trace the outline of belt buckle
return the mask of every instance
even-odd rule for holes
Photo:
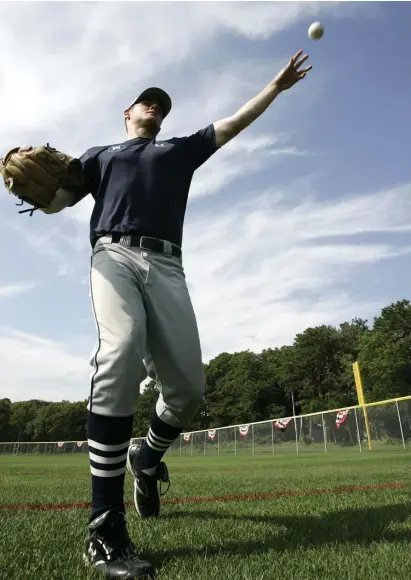
[[[141,249],[146,249],[144,250],[150,249],[144,246],[144,240],[149,238],[145,237],[147,236],[141,236],[140,239],[140,244],[139,244]]]

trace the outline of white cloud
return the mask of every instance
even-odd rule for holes
[[[73,261],[73,255],[60,249],[61,243],[65,241],[65,235],[61,231],[60,226],[49,219],[49,226],[46,230],[38,227],[36,229],[28,228],[24,220],[19,220],[15,222],[9,222],[5,226],[13,232],[18,235],[19,239],[25,243],[28,251],[33,254],[36,253],[41,257],[44,264],[44,258],[54,267],[57,275],[62,276],[72,275],[76,269],[76,265]],[[72,247],[74,239],[70,236],[66,247]]]
[[[218,54],[218,36],[228,32],[251,39],[263,39],[284,29],[321,13],[341,17],[351,16],[363,8],[347,7],[345,3],[300,2],[284,3],[271,2],[257,3],[150,3],[127,2],[122,4],[107,2],[87,3],[29,3],[25,5],[14,3],[0,6],[0,60],[3,82],[0,86],[2,138],[1,149],[10,142],[21,142],[22,130],[28,138],[57,141],[54,146],[83,148],[91,133],[103,141],[113,139],[113,134],[122,135],[122,125],[114,122],[143,83],[166,79],[173,86],[172,76],[167,75],[170,68],[184,75],[185,62],[198,70],[204,67],[195,61]],[[184,86],[178,92],[184,94],[190,84],[184,77]]]
[[[33,282],[26,282],[28,283],[13,284],[0,287],[0,301],[8,298],[28,292],[33,289],[37,285]]]
[[[393,238],[377,242],[371,234],[410,231],[411,187],[410,183],[394,189],[361,196],[325,202],[316,199],[300,204],[294,201],[297,195],[287,197],[281,193],[253,193],[247,201],[232,202],[217,215],[211,215],[211,211],[191,215],[186,227],[184,263],[201,331],[204,354],[207,358],[225,350],[231,351],[244,348],[261,349],[268,345],[277,346],[291,342],[296,333],[309,326],[324,323],[337,324],[345,319],[358,315],[360,308],[368,312],[376,306],[372,297],[368,304],[353,303],[351,293],[346,287],[360,269],[390,258],[411,253],[411,245],[399,246]],[[372,236],[359,241],[355,238],[360,234]]]
[[[2,369],[3,378],[0,388],[0,398],[9,397],[12,401],[32,399],[61,400],[66,399],[79,400],[86,399],[89,394],[89,381],[90,369],[87,361],[84,357],[69,353],[65,345],[57,342],[6,328],[0,328],[0,365]]]
[[[305,153],[293,147],[285,147],[282,143],[286,140],[286,136],[276,137],[269,135],[242,135],[230,142],[219,151],[204,165],[196,172],[190,192],[191,198],[203,195],[216,193],[233,181],[238,179],[243,175],[249,176],[253,173],[262,169],[267,163],[272,163],[272,155],[301,155]]]

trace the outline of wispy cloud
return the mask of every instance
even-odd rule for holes
[[[193,198],[198,196],[216,193],[229,184],[245,175],[251,176],[255,172],[260,171],[269,163],[273,162],[272,155],[296,155],[305,153],[293,147],[288,148],[283,145],[286,138],[275,137],[271,135],[243,135],[229,143],[196,172],[189,196]]]
[[[34,282],[26,282],[28,283],[12,284],[13,285],[0,286],[0,300],[4,300],[10,297],[26,293],[35,288],[37,284]]]
[[[76,400],[85,399],[89,396],[89,371],[88,362],[85,357],[70,353],[64,344],[37,336],[15,331],[14,329],[0,328],[0,363],[2,370],[3,379],[0,386],[0,398],[10,397],[14,401],[36,398],[52,400],[72,399]]]
[[[43,260],[46,259],[49,264],[54,266],[57,275],[62,276],[72,275],[76,271],[76,266],[73,262],[73,252],[67,251],[70,247],[75,247],[75,239],[71,236],[67,237],[61,230],[58,224],[54,223],[47,215],[49,228],[43,229],[37,227],[35,230],[27,228],[26,220],[20,220],[13,222],[8,222],[4,227],[18,234],[19,239],[23,241],[27,248],[27,252],[38,254]],[[66,252],[62,247],[66,246]],[[45,216],[40,216],[44,219]]]
[[[347,284],[357,270],[390,258],[411,253],[411,244],[399,245],[393,237],[378,242],[373,235],[382,232],[390,234],[411,229],[408,217],[411,211],[411,183],[396,188],[368,195],[354,196],[325,203],[318,198],[300,204],[295,202],[296,195],[285,197],[283,193],[253,192],[247,201],[232,202],[217,215],[211,215],[212,210],[191,216],[186,229],[185,266],[202,333],[205,356],[215,356],[219,351],[246,348],[263,348],[266,344],[279,345],[290,342],[297,332],[311,325],[321,323],[338,323],[357,314],[359,305],[352,295],[354,288]],[[368,312],[376,306],[372,298],[368,303],[360,307]],[[357,240],[359,234],[371,237]]]

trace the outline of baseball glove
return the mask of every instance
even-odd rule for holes
[[[16,148],[9,150],[0,161],[0,172],[3,178],[5,186],[9,192],[21,200],[21,205],[25,202],[35,207],[18,212],[23,213],[28,211],[32,213],[37,209],[49,207],[56,196],[56,191],[60,188],[70,189],[70,187],[81,185],[81,164],[79,160],[54,149],[47,144],[47,146]]]

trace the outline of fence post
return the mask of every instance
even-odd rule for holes
[[[195,434],[191,433],[191,457],[193,454],[193,449],[194,439],[194,435]]]
[[[220,436],[219,438],[220,429],[218,429],[217,432],[217,448],[218,452],[217,454],[219,457],[220,453]]]
[[[297,423],[297,419],[295,409],[295,407],[294,392],[291,393],[292,397],[292,404],[294,419],[295,430],[296,448],[296,453],[299,454],[298,437]],[[301,427],[300,430],[301,432]]]
[[[274,434],[274,424],[272,420],[271,423],[271,428],[272,434],[271,432],[272,438],[272,454],[275,455],[275,451]]]
[[[399,423],[401,434],[402,442],[404,450],[405,450],[405,443],[403,431],[401,419],[399,410],[398,401],[395,402],[398,416]]]
[[[207,431],[204,431],[204,457],[206,454],[206,449],[207,435]]]
[[[254,456],[255,452],[255,448],[254,435],[254,422],[252,425],[252,453]]]
[[[357,437],[357,438],[359,445],[360,452],[362,452],[361,438],[360,436],[358,419],[357,414],[357,410],[355,407],[354,411],[356,423]]]
[[[327,438],[326,427],[324,419],[324,415],[322,412],[322,418],[323,434],[325,450],[325,453],[327,453]]]
[[[235,439],[234,444],[235,442],[234,449],[234,453],[236,456],[237,452],[237,443],[236,434],[237,430],[234,426],[234,431]]]
[[[294,416],[295,433],[296,447],[296,453],[299,454],[298,436],[297,422],[297,418]]]

